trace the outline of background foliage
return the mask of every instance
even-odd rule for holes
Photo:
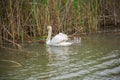
[[[83,33],[88,33],[97,32],[103,30],[119,30],[120,18],[120,9],[119,4],[120,6],[120,1],[118,0],[0,0],[0,44],[3,48],[7,44],[8,47],[8,43],[14,47],[20,48],[18,47],[20,47],[19,43],[22,43],[26,41],[33,41],[33,39],[43,36],[45,36],[47,35],[46,28],[47,25],[51,25],[53,28],[53,34],[55,34],[59,32],[63,32],[68,34],[71,35]]]

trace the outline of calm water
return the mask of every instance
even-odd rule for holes
[[[14,67],[12,66],[16,65],[6,61],[0,61],[0,80],[15,80],[13,79],[20,80],[18,79],[23,80],[120,80],[120,34],[103,34],[99,35],[91,35],[82,37],[82,41],[80,44],[76,44],[72,46],[68,47],[49,47],[44,44],[36,43],[31,44],[27,45],[24,47],[24,51],[29,51],[29,53],[25,52],[20,52],[18,51],[14,52],[8,51],[1,49],[0,52],[0,59],[4,59],[11,60],[18,62],[23,66],[21,67]]]

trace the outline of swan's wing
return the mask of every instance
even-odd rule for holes
[[[60,36],[69,37],[67,35],[63,33],[59,33]]]
[[[66,34],[60,33],[58,34],[54,37],[52,38],[51,43],[52,44],[57,44],[63,41],[64,41],[68,40],[68,36]]]

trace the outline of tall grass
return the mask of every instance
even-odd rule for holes
[[[101,27],[99,26],[103,25],[102,26],[106,24],[107,22],[112,23],[109,21],[107,21],[108,19],[115,22],[114,23],[115,25],[120,22],[119,14],[118,14],[120,10],[119,6],[120,2],[117,0],[116,1],[112,0],[107,1],[101,0],[1,0],[0,3],[0,44],[2,47],[11,46],[15,48],[21,48],[20,42],[21,43],[33,41],[36,38],[43,36],[46,36],[47,32],[46,31],[46,26],[49,25],[53,26],[53,34],[55,34],[59,32],[62,32],[73,35],[75,34],[86,33],[97,32]],[[108,14],[109,12],[109,16]]]

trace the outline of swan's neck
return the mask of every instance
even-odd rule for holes
[[[46,44],[50,44],[51,37],[52,31],[52,29],[49,29],[48,32],[48,36],[46,42]]]

